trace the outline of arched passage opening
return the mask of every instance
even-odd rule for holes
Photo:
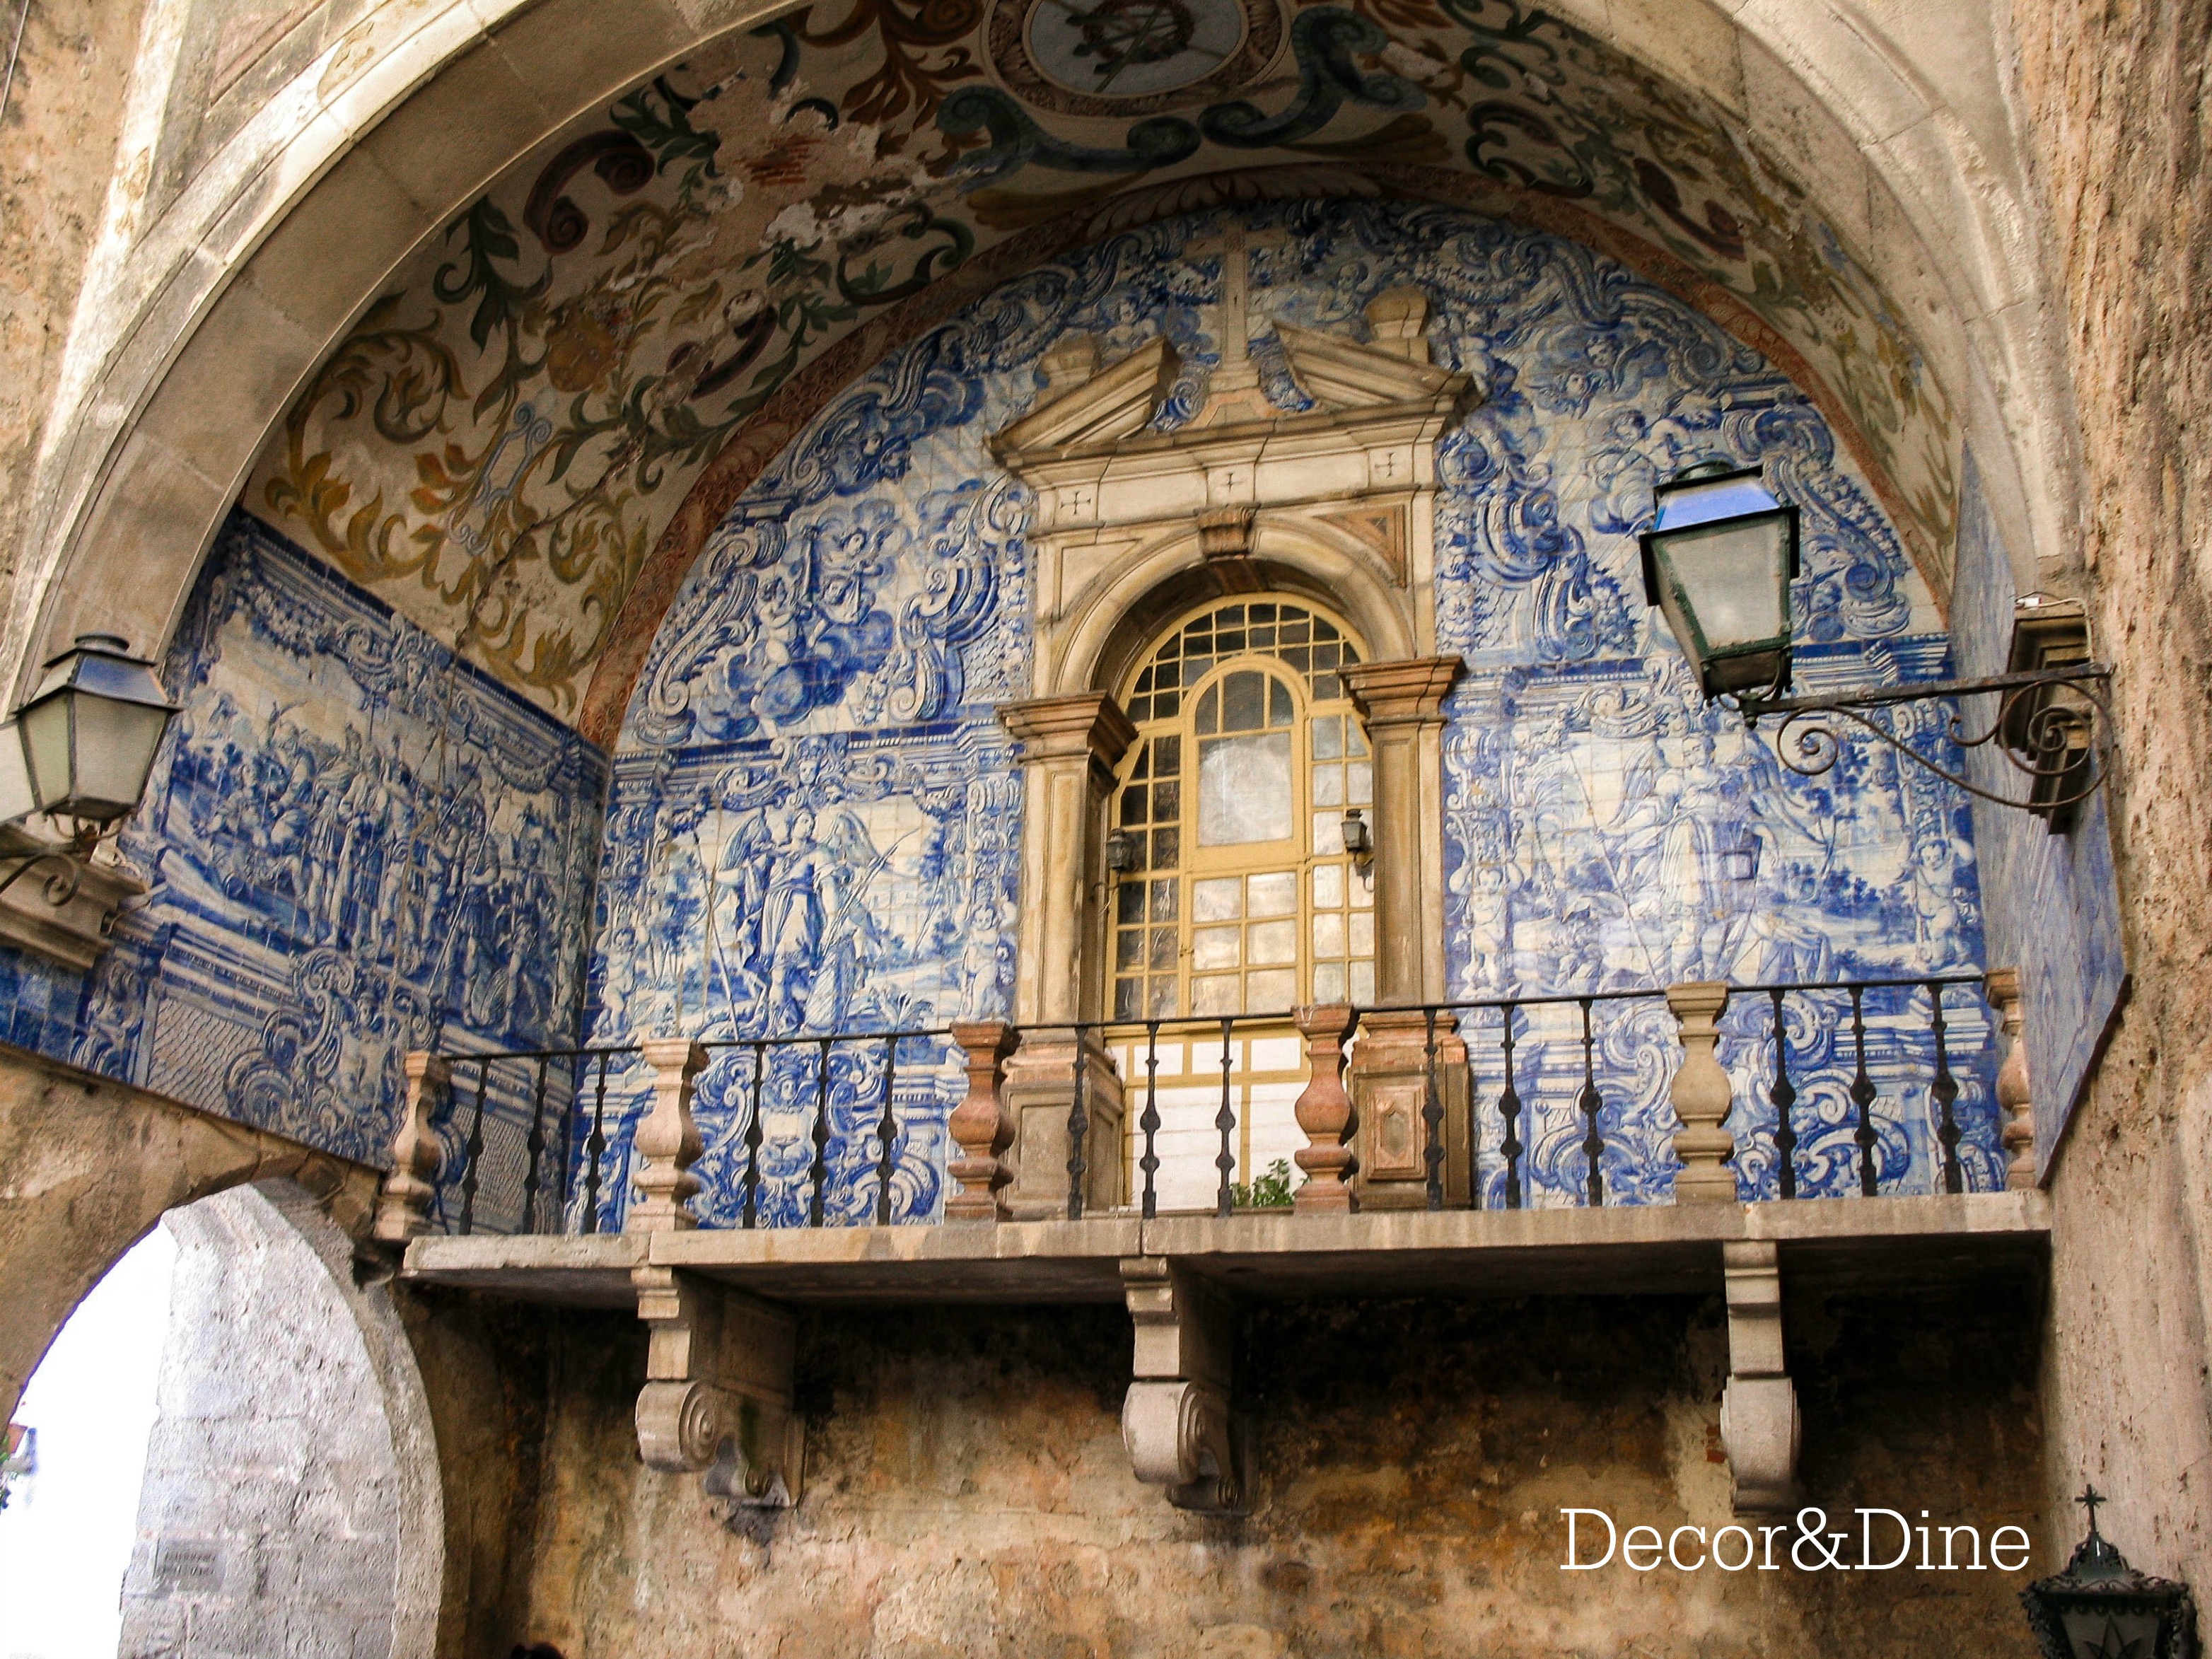
[[[441,1577],[443,1505],[424,1389],[386,1291],[356,1285],[349,1241],[295,1182],[274,1181],[231,1188],[172,1210],[100,1279],[50,1348],[15,1414],[35,1449],[0,1521],[0,1584],[9,1591],[10,1650],[53,1659],[321,1651],[412,1659],[433,1651]]]

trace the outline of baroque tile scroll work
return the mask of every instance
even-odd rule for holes
[[[1881,755],[1857,755],[1817,782],[1784,772],[1763,739],[1700,703],[1671,641],[1653,638],[1633,563],[1653,481],[1698,458],[1759,459],[1807,516],[1800,678],[1813,685],[1940,678],[1948,647],[1925,585],[1814,407],[1756,354],[1619,264],[1567,241],[1433,205],[1338,203],[1277,206],[1237,217],[1253,234],[1251,353],[1267,398],[1286,412],[1306,407],[1267,323],[1357,335],[1373,295],[1409,283],[1430,296],[1434,358],[1471,373],[1484,395],[1438,446],[1438,645],[1468,659],[1446,737],[1447,933],[1453,996],[1612,989],[1698,977],[1787,981],[1974,969],[1982,952],[1971,822],[1957,793]],[[1037,404],[1043,354],[1071,331],[1095,336],[1108,362],[1165,332],[1182,365],[1153,422],[1169,431],[1191,418],[1220,353],[1220,258],[1187,252],[1229,222],[1218,215],[1146,225],[1019,276],[858,379],[768,465],[714,532],[644,663],[613,767],[590,1036],[617,1043],[675,1029],[711,1038],[927,1025],[1008,1011],[1019,841],[1019,777],[992,705],[1029,691],[1028,497],[992,464],[986,441]],[[1929,1191],[1936,1180],[1933,1125],[1924,992],[1868,994],[1884,1186]],[[1607,1188],[1631,1203],[1664,1197],[1672,1178],[1663,1077],[1649,1061],[1673,1040],[1662,1006],[1601,1023],[1601,1079],[1623,1130]],[[1855,1188],[1842,994],[1795,1001],[1789,1041],[1806,1191]],[[1579,1033],[1532,1016],[1520,1030],[1518,1086],[1537,1106],[1530,1168],[1540,1202],[1573,1201]],[[940,1200],[944,1114],[959,1091],[941,1048],[909,1045],[899,1066],[896,1213],[926,1218]],[[764,1144],[793,1149],[762,1171],[764,1214],[789,1221],[805,1200],[812,1054],[792,1050],[766,1068]],[[750,1057],[729,1053],[701,1081],[705,1219],[731,1224],[753,1084]],[[872,1201],[872,1140],[882,1088],[872,1054],[837,1062],[829,1208],[860,1219]],[[2001,1184],[1984,1017],[1954,1003],[1950,1036],[1970,1184]],[[1721,1050],[1754,1134],[1741,1161],[1747,1192],[1772,1192],[1768,1044],[1733,1031]],[[1495,1098],[1494,1029],[1471,1022],[1478,1098]],[[631,1084],[612,1115],[617,1158],[643,1097]]]
[[[164,668],[185,708],[125,851],[155,884],[91,983],[11,963],[9,1030],[15,1039],[361,1158],[380,1156],[404,1048],[554,1047],[574,1037],[586,954],[588,1041],[913,1028],[1009,1008],[1022,797],[1012,746],[993,709],[1030,692],[1029,495],[990,460],[986,441],[1037,404],[1044,353],[1070,331],[1092,334],[1109,362],[1164,332],[1182,362],[1153,425],[1188,422],[1220,357],[1222,258],[1189,250],[1234,222],[1252,233],[1250,361],[1275,408],[1306,408],[1271,324],[1359,337],[1374,295],[1410,284],[1428,296],[1433,360],[1468,372],[1481,394],[1437,446],[1437,634],[1469,667],[1447,708],[1445,830],[1450,994],[1605,990],[1689,977],[1799,979],[1972,969],[1982,958],[1971,826],[1959,797],[1880,754],[1855,757],[1817,784],[1781,772],[1765,746],[1698,702],[1672,642],[1653,640],[1632,562],[1653,480],[1698,458],[1759,459],[1807,516],[1806,574],[1797,590],[1802,678],[1814,684],[1937,678],[1947,647],[1926,582],[1818,409],[1759,355],[1617,262],[1571,241],[1435,204],[1315,202],[1153,222],[1026,270],[888,356],[833,397],[724,513],[644,659],[603,797],[601,754],[341,575],[241,514],[222,538]],[[790,1048],[762,1070],[726,1052],[701,1080],[702,1219],[732,1224],[754,1089],[759,1090],[763,1219],[794,1220],[805,1197],[814,1053]],[[1600,1018],[1600,1079],[1618,1121],[1607,1191],[1637,1203],[1669,1188],[1662,1008]],[[1928,1191],[1936,1178],[1923,993],[1875,992],[1867,1001],[1885,1187]],[[1790,1034],[1805,1191],[1853,1186],[1841,996],[1796,1009]],[[1516,1035],[1535,1202],[1573,1201],[1579,1041],[1547,1016],[1528,1015]],[[893,1214],[937,1214],[958,1071],[940,1042],[900,1051]],[[880,1049],[832,1057],[830,1218],[861,1219],[872,1202]],[[1986,1022],[1955,1007],[1950,1035],[1969,1183],[2000,1183]],[[1747,1191],[1773,1189],[1768,1045],[1732,1032],[1721,1052],[1736,1079]],[[643,1078],[626,1063],[611,1079],[604,1221],[618,1223]],[[501,1080],[486,1139],[519,1145],[530,1104]],[[1496,1030],[1468,1021],[1478,1100],[1496,1098]]]
[[[1519,0],[1352,0],[1345,5],[1222,0],[1162,9],[1034,7],[1012,0],[845,0],[740,32],[546,141],[405,264],[314,378],[254,472],[245,504],[445,639],[464,613],[481,622],[468,653],[502,681],[608,743],[641,660],[703,532],[853,376],[1012,275],[1126,228],[1195,210],[1276,200],[1384,198],[1456,204],[1575,239],[1725,319],[1805,392],[1923,568],[1942,586],[1954,528],[1958,433],[1893,301],[1781,165],[1745,143],[1723,110]]]

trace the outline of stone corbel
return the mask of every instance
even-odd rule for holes
[[[635,1416],[641,1455],[648,1466],[668,1472],[703,1474],[707,1494],[749,1508],[787,1508],[797,1504],[802,1491],[805,1425],[791,1402],[796,1321],[787,1310],[678,1270],[645,1265],[632,1271],[640,1317],[651,1327],[647,1381],[638,1397]]]
[[[1720,1426],[1723,1446],[1732,1468],[1734,1507],[1739,1514],[1770,1513],[1789,1510],[1796,1499],[1801,1425],[1793,1382],[1785,1368],[1778,1246],[1769,1240],[1723,1243],[1731,1372],[1723,1396]]]
[[[1235,1310],[1224,1296],[1179,1263],[1160,1257],[1138,1257],[1120,1263],[1126,1299],[1134,1326],[1133,1379],[1124,1401],[1122,1425],[1125,1444],[1138,1480],[1164,1488],[1171,1504],[1201,1514],[1244,1513],[1249,1492],[1243,1442],[1232,1411],[1233,1361],[1237,1332]]]

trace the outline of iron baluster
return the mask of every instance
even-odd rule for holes
[[[1147,1021],[1147,1092],[1146,1107],[1139,1123],[1144,1137],[1144,1150],[1139,1164],[1143,1177],[1141,1214],[1146,1219],[1154,1218],[1158,1213],[1155,1179],[1159,1164],[1156,1143],[1161,1121],[1157,1107],[1157,1043],[1160,1022],[1154,1018]]]
[[[1221,1149],[1216,1158],[1219,1176],[1217,1200],[1217,1214],[1225,1218],[1233,1213],[1232,1177],[1237,1164],[1231,1145],[1237,1121],[1231,1101],[1232,1041],[1234,1016],[1221,1018],[1222,1062],[1221,1107],[1214,1121],[1221,1137]]]
[[[1088,1168],[1085,1146],[1089,1124],[1085,1101],[1087,1056],[1084,1041],[1085,1026],[1079,1023],[1073,1029],[1075,1038],[1075,1067],[1072,1103],[1067,1122],[1069,1156],[1066,1164],[1068,1177],[1067,1219],[1080,1220],[1084,1212],[1083,1182]]]
[[[811,1187],[807,1224],[817,1228],[823,1224],[826,1176],[826,1158],[829,1139],[829,1077],[830,1052],[834,1037],[819,1039],[816,1081],[816,1101],[811,1137],[813,1152],[811,1171]]]
[[[1516,1211],[1522,1206],[1519,1160],[1523,1148],[1518,1132],[1522,1104],[1514,1079],[1515,1005],[1509,1003],[1502,1011],[1504,1018],[1503,1042],[1504,1079],[1498,1106],[1504,1127],[1501,1148],[1505,1164],[1507,1209]]]
[[[596,1234],[599,1230],[599,1195],[601,1181],[601,1164],[606,1146],[604,1118],[608,1071],[612,1055],[604,1050],[599,1057],[592,1127],[585,1146],[586,1158],[585,1204],[580,1231],[586,1234]]]
[[[744,1230],[755,1229],[757,1223],[759,1176],[759,1157],[763,1136],[761,1109],[764,1068],[765,1044],[757,1042],[752,1045],[755,1062],[751,1077],[750,1113],[745,1136],[746,1158],[741,1226]]]
[[[524,1199],[520,1231],[526,1235],[535,1232],[537,1221],[537,1197],[540,1184],[542,1158],[546,1146],[543,1124],[549,1059],[541,1056],[538,1061],[534,1087],[532,1126],[526,1144],[528,1160],[523,1190]]]
[[[1426,1138],[1425,1152],[1427,1207],[1433,1212],[1442,1210],[1443,1202],[1443,1166],[1444,1159],[1443,1129],[1444,1114],[1437,1079],[1436,1006],[1425,1007],[1425,1096],[1423,1111]]]
[[[1942,1147],[1944,1189],[1948,1194],[1963,1192],[1963,1178],[1956,1149],[1962,1134],[1953,1109],[1960,1090],[1948,1062],[1946,1041],[1946,1026],[1942,1006],[1942,985],[1931,980],[1928,987],[1931,998],[1931,1026],[1935,1046],[1936,1070],[1930,1092],[1939,1104],[1940,1118],[1937,1136]]]
[[[1877,1092],[1867,1070],[1863,1003],[1863,988],[1855,985],[1849,988],[1856,1057],[1856,1074],[1849,1091],[1856,1109],[1857,1121],[1853,1138],[1858,1147],[1862,1196],[1873,1197],[1879,1194],[1875,1152],[1878,1139],[1869,1115]]]
[[[1769,992],[1772,1006],[1775,1079],[1769,1095],[1777,1112],[1778,1125],[1775,1135],[1778,1167],[1779,1196],[1786,1200],[1797,1195],[1794,1156],[1798,1139],[1791,1121],[1791,1110],[1797,1093],[1789,1076],[1784,990],[1777,988]]]
[[[1588,1127],[1583,1145],[1586,1155],[1588,1203],[1592,1207],[1602,1207],[1604,1196],[1602,1166],[1603,1141],[1601,1126],[1602,1101],[1594,1079],[1594,1042],[1591,1023],[1592,998],[1580,998],[1585,1077],[1577,1103],[1587,1119]]]
[[[570,1096],[568,1107],[562,1113],[562,1139],[561,1158],[556,1172],[557,1191],[554,1212],[558,1227],[565,1230],[565,1220],[574,1146],[574,1133],[580,1091],[578,1067],[572,1063],[570,1072]]]
[[[463,1237],[472,1233],[476,1196],[479,1187],[479,1166],[483,1144],[483,1134],[490,1060],[487,1058],[479,1062],[479,1081],[475,1098],[471,1130],[465,1146],[464,1176],[461,1187],[463,1199],[459,1230]]]
[[[878,1170],[878,1189],[876,1209],[876,1223],[879,1225],[890,1225],[892,1167],[896,1130],[894,1104],[897,1037],[894,1036],[886,1040],[884,1082],[884,1112],[878,1126],[880,1146]]]

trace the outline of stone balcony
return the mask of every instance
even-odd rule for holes
[[[1387,1011],[1389,1067],[1362,1072],[1358,1011],[1322,1006],[1288,1017],[1303,1062],[1286,1068],[1284,1019],[1238,1037],[1235,1018],[1156,1024],[1087,1047],[1084,1030],[1043,1033],[1047,1043],[1091,1057],[1065,1071],[1060,1098],[1030,1097],[1026,1118],[1008,1100],[1008,1061],[1034,1034],[972,1021],[945,1030],[722,1043],[738,1052],[741,1117],[712,1136],[744,1159],[708,1163],[696,1097],[712,1052],[686,1037],[562,1056],[410,1056],[409,1103],[377,1226],[409,1280],[530,1302],[635,1310],[653,1331],[640,1448],[649,1463],[702,1474],[710,1492],[743,1504],[796,1502],[804,1434],[791,1409],[796,1310],[812,1304],[1126,1303],[1133,1325],[1133,1376],[1123,1414],[1133,1469],[1174,1504],[1234,1512],[1249,1489],[1236,1393],[1239,1304],[1259,1298],[1719,1295],[1726,1301],[1731,1369],[1721,1413],[1738,1508],[1753,1514],[1787,1506],[1794,1493],[1800,1437],[1782,1340],[1784,1289],[2040,1277],[2047,1257],[2048,1200],[2034,1188],[2013,976],[1758,988],[1738,1008],[1771,1006],[1777,1024],[1725,1026],[1729,987]],[[1216,1203],[1179,1211],[1158,1199],[1164,1123],[1158,1086],[1164,1025],[1219,1029],[1187,1042],[1219,1065]],[[1288,1205],[1253,1206],[1255,1183],[1233,1182],[1237,1139],[1274,1097],[1285,1100],[1304,1142]],[[478,1226],[502,1212],[485,1176],[501,1091],[495,1068],[520,1063],[527,1148],[520,1231]],[[1664,1116],[1656,1143],[1606,1096],[1594,1007],[1641,1000],[1628,1058]],[[893,1218],[894,1177],[902,1155],[933,1145],[921,1109],[963,1090],[940,1120],[951,1186],[927,1213]],[[1486,1009],[1528,1050],[1544,1011],[1565,1012],[1565,1060],[1518,1061],[1482,1076]],[[1962,1156],[1961,1091],[1979,1089],[1967,1038],[1983,1033],[1994,1125],[2009,1163]],[[788,1047],[816,1096],[769,1145],[763,1083]],[[1389,1185],[1360,1167],[1374,1120],[1398,1109],[1404,1178]],[[1785,999],[1832,1006],[1849,1042],[1819,1061],[1818,1033],[1784,1022]],[[881,1093],[836,1095],[839,1045],[875,1045]],[[580,1184],[549,1133],[548,1074],[557,1058],[584,1085],[556,1103],[563,1146],[581,1138]],[[898,1082],[902,1043],[942,1046],[942,1061]],[[1916,1085],[1928,1132],[1916,1139],[1893,1121]],[[1900,1021],[1924,1023],[1932,1045],[1912,1060]],[[1537,1181],[1540,1140],[1573,1178]],[[1989,1018],[1945,1007],[1985,988]],[[1650,1034],[1671,1018],[1670,1053],[1654,1054]],[[1748,1089],[1741,1074],[1763,1054],[1770,1070]],[[1900,1082],[1907,1061],[1928,1067],[1923,1085]],[[1408,1032],[1419,1035],[1420,1060],[1404,1063]]]

